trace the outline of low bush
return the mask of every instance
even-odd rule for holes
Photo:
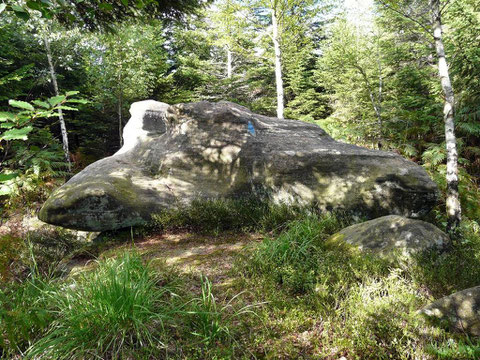
[[[347,358],[366,359],[415,359],[422,358],[423,347],[428,340],[436,337],[431,333],[427,336],[425,325],[420,316],[415,313],[427,300],[426,296],[419,291],[411,281],[407,280],[399,269],[393,269],[387,276],[380,278],[371,277],[362,283],[352,286],[341,303],[334,319],[337,325],[335,331],[328,336],[327,342],[341,354],[348,354]],[[440,331],[435,335],[440,335]]]
[[[463,222],[458,235],[459,236],[450,250],[442,253],[435,252],[420,254],[409,270],[409,276],[413,278],[417,282],[418,286],[425,286],[434,297],[440,297],[471,287],[479,285],[480,273],[480,229],[477,222],[467,220]]]
[[[268,237],[253,250],[247,263],[244,267],[246,273],[253,277],[257,274],[264,274],[293,293],[297,294],[311,292],[336,297],[341,289],[346,288],[368,274],[380,272],[381,274],[388,262],[368,256],[354,256],[349,252],[329,246],[325,241],[328,237],[349,223],[353,222],[352,218],[338,216],[334,214],[325,214],[321,216],[313,215],[308,216],[302,220],[295,220],[289,224],[287,230],[276,237]],[[355,264],[355,266],[345,266],[345,264]]]
[[[427,322],[417,311],[433,299],[467,287],[478,285],[480,264],[477,259],[480,249],[480,239],[478,229],[475,224],[464,222],[460,239],[448,253],[433,252],[420,254],[406,268],[404,263],[383,259],[368,253],[356,251],[325,241],[334,233],[347,225],[348,218],[331,215],[315,216],[291,222],[283,233],[275,237],[268,237],[260,243],[253,246],[240,263],[244,276],[242,287],[252,287],[258,289],[255,297],[269,303],[260,315],[269,331],[258,330],[256,337],[261,353],[274,358],[290,358],[301,352],[313,358],[383,359],[436,359],[474,359],[478,357],[480,346],[477,340],[470,340],[461,334],[450,333]]]

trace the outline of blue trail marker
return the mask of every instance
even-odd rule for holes
[[[248,130],[251,135],[256,136],[256,132],[254,127],[252,123],[250,122],[252,121],[249,121],[247,126]]]

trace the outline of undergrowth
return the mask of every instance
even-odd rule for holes
[[[178,350],[207,353],[210,346],[215,348],[218,341],[231,341],[234,332],[231,328],[233,322],[252,312],[251,306],[236,308],[235,304],[218,305],[208,278],[200,278],[201,295],[185,289],[179,275],[165,269],[159,269],[145,263],[136,251],[128,251],[115,257],[98,262],[95,269],[67,279],[47,278],[33,270],[28,279],[19,284],[12,284],[0,291],[0,354],[5,360],[19,355],[27,359],[76,359],[169,358],[174,357]]]
[[[3,239],[6,257],[0,259],[0,266],[12,268],[7,258],[13,254],[27,254],[31,261],[24,260],[23,281],[4,282],[0,291],[0,345],[2,358],[8,359],[16,357],[54,359],[80,358],[125,359],[173,358],[206,359],[261,358],[284,359],[403,359],[475,359],[480,357],[480,341],[429,323],[416,312],[435,299],[478,284],[480,276],[480,230],[476,221],[464,221],[459,235],[450,251],[418,254],[408,265],[391,258],[384,259],[327,241],[332,234],[361,219],[342,213],[320,215],[311,209],[292,208],[263,204],[259,208],[245,202],[213,201],[194,204],[184,212],[179,210],[163,214],[152,227],[124,230],[123,245],[147,231],[183,229],[211,233],[227,231],[263,231],[264,239],[245,248],[234,264],[224,285],[216,285],[203,276],[182,274],[166,267],[146,263],[137,251],[109,252],[112,257],[95,262],[95,268],[67,278],[44,263],[58,264],[61,257],[76,251],[79,255],[83,252],[65,238],[59,239],[57,252],[49,255],[54,238],[32,238],[23,245],[9,239]],[[107,241],[121,233],[106,234]],[[103,252],[101,243],[93,258]]]
[[[256,349],[258,357],[277,358],[296,358],[301,353],[303,358],[337,359],[343,356],[349,359],[476,359],[479,353],[480,342],[432,325],[417,313],[420,308],[437,298],[478,284],[480,264],[477,259],[480,249],[480,238],[475,228],[464,226],[461,242],[449,253],[425,253],[420,255],[407,266],[394,260],[383,259],[325,241],[334,233],[348,224],[333,215],[313,216],[291,222],[286,230],[278,236],[268,237],[261,243],[252,247],[236,266],[242,270],[243,277],[238,281],[237,286],[257,289],[254,299],[267,302],[270,306],[262,308],[261,316],[268,331],[256,327]]]
[[[283,204],[277,204],[267,201],[262,201],[255,198],[246,198],[244,199],[229,199],[197,200],[186,206],[153,215],[153,221],[145,228],[150,231],[177,230],[188,230],[203,233],[216,234],[226,231],[270,231],[279,232],[285,229],[286,224],[294,220],[299,219],[319,211],[313,207],[291,206]]]

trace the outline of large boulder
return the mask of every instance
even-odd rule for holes
[[[333,235],[327,241],[332,244],[349,244],[362,251],[367,251],[386,258],[395,257],[400,254],[406,257],[428,250],[441,249],[449,243],[449,237],[442,231],[433,225],[424,221],[412,219],[396,215],[390,215],[350,226]]]
[[[423,308],[420,312],[428,318],[442,322],[455,330],[467,333],[467,334],[475,336],[480,336],[480,286],[476,286],[444,297]]]
[[[39,216],[42,221],[75,229],[97,231],[124,227],[144,223],[154,214],[176,206],[188,204],[195,198],[232,198],[246,196],[264,197],[276,202],[307,204],[314,203],[321,209],[352,209],[368,213],[373,217],[392,213],[416,217],[426,214],[436,202],[436,187],[422,167],[393,153],[371,150],[335,141],[316,125],[300,121],[279,119],[255,114],[244,107],[228,102],[200,102],[170,106],[156,101],[149,100],[131,104],[131,118],[124,129],[124,146],[114,155],[91,164],[52,194],[41,210]]]

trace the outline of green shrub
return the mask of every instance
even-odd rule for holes
[[[77,239],[74,235],[63,230],[49,231],[44,231],[39,230],[27,233],[25,238],[19,238],[8,235],[0,236],[0,283],[8,281],[21,281],[27,279],[33,270],[40,275],[48,278],[56,272],[59,264],[64,261],[76,251],[85,246],[85,242]]]
[[[480,358],[480,341],[477,339],[461,339],[448,338],[444,342],[429,344],[426,348],[426,353],[433,355],[437,359],[447,360],[454,359],[458,360],[465,359],[475,359],[475,360]]]
[[[451,294],[453,292],[478,285],[478,279],[480,279],[480,230],[477,223],[472,221],[464,221],[459,232],[460,236],[449,251],[442,253],[435,252],[420,254],[409,270],[409,276],[415,279],[419,286],[426,286],[435,297],[439,297]]]
[[[320,216],[310,215],[301,220],[290,222],[286,231],[274,238],[267,238],[255,247],[244,267],[246,272],[252,276],[256,274],[264,274],[293,293],[303,293],[314,291],[321,295],[336,296],[339,290],[349,286],[364,274],[374,273],[383,271],[386,262],[366,255],[356,257],[342,249],[332,248],[324,243],[327,238],[353,220],[345,216],[330,213]],[[357,263],[359,270],[352,266],[345,267],[346,263]]]
[[[22,255],[25,251],[25,245],[22,239],[7,234],[0,236],[0,283],[10,280],[14,276],[15,272],[12,268],[14,266],[21,260]]]

